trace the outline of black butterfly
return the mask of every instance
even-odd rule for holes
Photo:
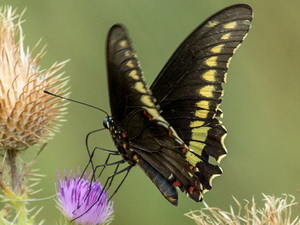
[[[198,202],[202,200],[202,194],[211,189],[213,178],[220,175],[222,171],[216,163],[212,163],[213,159],[219,163],[227,152],[223,142],[227,132],[225,128],[216,117],[221,117],[222,113],[219,107],[223,93],[222,82],[226,82],[226,74],[229,62],[234,52],[244,39],[249,29],[252,18],[252,10],[250,6],[243,4],[238,4],[226,8],[209,18],[193,32],[178,48],[162,70],[150,88],[146,86],[139,64],[125,29],[120,25],[114,25],[109,31],[107,43],[107,64],[110,104],[112,117],[107,117],[104,121],[105,127],[109,129],[118,151],[129,164],[126,170],[137,164],[141,167],[168,201],[174,205],[178,204],[178,196],[176,187],[187,193],[189,197]]]

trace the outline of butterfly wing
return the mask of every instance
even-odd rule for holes
[[[223,141],[227,133],[225,128],[216,117],[221,116],[222,113],[219,107],[223,93],[222,83],[226,81],[226,74],[229,62],[236,49],[243,41],[250,27],[250,23],[252,20],[252,10],[250,6],[241,4],[228,7],[217,13],[208,19],[191,33],[175,52],[158,76],[150,88],[152,91],[160,106],[160,112],[163,118],[168,121],[180,137],[190,149],[187,159],[191,164],[196,165],[199,170],[197,173],[205,191],[211,189],[211,179],[222,172],[209,162],[209,158],[212,157],[219,162],[226,155],[226,150]]]
[[[189,36],[174,54],[152,86],[153,95],[144,82],[141,70],[124,28],[119,25],[113,26],[109,32],[107,46],[107,61],[110,102],[113,119],[113,125],[110,129],[113,138],[118,149],[126,160],[133,165],[137,163],[151,179],[166,199],[176,206],[178,197],[175,187],[188,193],[190,197],[196,201],[201,201],[203,191],[211,189],[211,181],[213,177],[221,173],[220,167],[209,163],[209,155],[219,160],[226,152],[221,140],[225,135],[226,131],[219,123],[215,116],[220,115],[219,105],[222,92],[221,82],[224,82],[224,77],[227,69],[226,65],[234,50],[241,42],[249,26],[244,21],[251,21],[250,7],[240,5],[225,9],[208,20]],[[233,39],[236,33],[240,32],[239,38]],[[238,19],[243,14],[245,14],[244,20]],[[220,28],[220,23],[225,29]],[[195,148],[192,144],[197,144]],[[244,13],[239,12],[242,9]]]

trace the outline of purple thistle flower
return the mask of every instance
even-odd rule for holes
[[[90,182],[90,179],[85,176],[81,177],[79,173],[73,177],[71,172],[69,176],[65,175],[64,180],[60,179],[60,175],[58,173],[58,179],[59,191],[57,194],[59,207],[63,213],[69,220],[74,220],[76,217],[75,224],[90,225],[109,224],[113,218],[113,203],[107,199],[107,192],[103,190],[102,185],[97,181]],[[102,195],[98,200],[100,194]]]

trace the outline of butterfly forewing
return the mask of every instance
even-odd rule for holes
[[[183,142],[179,140],[167,121],[162,118],[159,113],[154,98],[144,82],[139,65],[129,39],[124,28],[120,25],[116,25],[111,28],[108,36],[107,49],[107,57],[108,79],[110,100],[113,122],[109,127],[116,146],[124,158],[133,165],[137,162],[140,166],[156,185],[167,200],[176,205],[177,203],[177,192],[171,182],[176,180],[172,174],[180,170],[181,165],[176,164],[176,160],[173,162],[168,162],[162,157],[162,153],[168,149],[184,148]],[[183,159],[180,152],[174,156],[179,159]],[[183,175],[187,176],[187,172]]]
[[[210,160],[210,156],[219,161],[226,153],[223,141],[226,133],[225,129],[216,118],[222,113],[219,107],[223,91],[221,83],[225,82],[228,62],[234,51],[244,38],[249,28],[247,21],[251,21],[251,8],[246,5],[236,5],[225,9],[214,15],[195,30],[178,48],[157,78],[149,90],[146,85],[138,62],[125,29],[120,25],[113,26],[108,34],[107,53],[108,82],[112,117],[109,128],[116,146],[124,158],[132,165],[138,164],[151,179],[166,199],[177,206],[177,194],[176,187],[185,192],[195,201],[201,201],[203,191],[211,189],[212,178],[222,173],[221,169]]]

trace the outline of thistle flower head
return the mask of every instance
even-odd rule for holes
[[[293,196],[285,195],[281,198],[277,198],[273,196],[263,195],[265,204],[263,208],[257,208],[256,203],[252,198],[252,204],[248,202],[242,207],[239,201],[235,200],[238,207],[237,213],[231,206],[230,208],[230,212],[224,211],[218,208],[209,207],[205,202],[205,207],[200,210],[192,211],[186,214],[185,215],[191,218],[195,221],[197,225],[207,225],[216,224],[223,225],[227,224],[238,225],[242,224],[261,225],[300,225],[300,217],[292,218],[292,207],[297,204]]]
[[[113,218],[112,214],[113,212],[113,203],[107,199],[107,192],[103,191],[103,187],[97,181],[91,182],[89,178],[86,178],[86,176],[80,177],[79,173],[73,177],[70,172],[70,176],[65,175],[64,180],[61,180],[59,175],[58,178],[59,192],[57,193],[58,197],[58,204],[60,209],[68,220],[74,220],[74,224],[90,225],[105,224],[109,224]]]
[[[66,78],[61,78],[62,74],[58,74],[65,63],[55,63],[50,69],[41,70],[38,64],[44,54],[43,50],[35,56],[33,56],[33,51],[24,50],[24,37],[22,33],[20,17],[9,7],[0,8],[0,150],[7,150],[11,149],[18,150],[22,150],[41,141],[43,141],[52,136],[59,126],[55,123],[61,119],[61,115],[65,108],[63,103],[61,105],[62,100],[43,93],[43,89],[60,94],[64,94],[66,90],[64,90],[67,80]]]

